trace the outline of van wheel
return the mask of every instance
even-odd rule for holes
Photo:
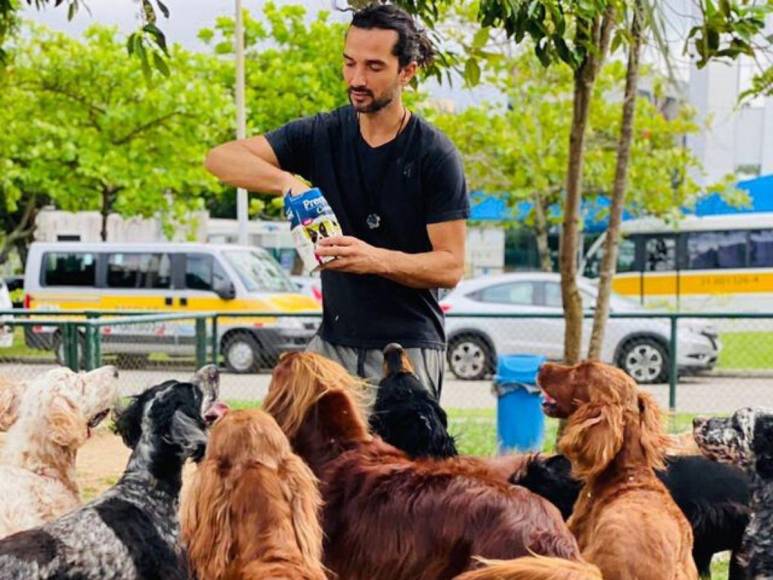
[[[669,357],[665,347],[659,342],[651,338],[634,338],[624,344],[621,350],[617,365],[626,372],[640,384],[664,383],[668,380],[669,366]]]
[[[54,335],[53,340],[53,349],[56,361],[59,365],[66,366],[65,347],[61,333],[57,331]],[[78,368],[84,368],[85,366],[84,354],[85,350],[85,338],[79,333],[77,348],[77,362]]]
[[[226,367],[232,372],[241,374],[248,373],[253,373],[259,371],[260,352],[260,348],[256,338],[244,332],[231,335],[225,339],[223,347],[223,354]]]

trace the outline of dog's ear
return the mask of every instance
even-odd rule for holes
[[[756,460],[755,465],[756,470],[760,477],[767,480],[773,479],[773,415],[758,416],[755,422],[753,445]]]
[[[559,444],[559,449],[571,460],[573,477],[584,480],[603,471],[620,450],[623,442],[623,412],[621,406],[599,403],[586,403],[571,415]]]
[[[637,394],[637,402],[639,410],[640,424],[640,440],[647,464],[654,469],[665,469],[664,458],[665,450],[669,442],[662,425],[662,415],[657,402],[651,394],[640,390]]]
[[[144,406],[144,400],[140,397],[133,397],[129,405],[122,409],[114,411],[114,431],[120,435],[125,445],[133,450],[141,438],[142,431],[141,425]]]
[[[71,402],[61,396],[55,396],[51,402],[47,415],[51,440],[59,446],[76,449],[82,445],[88,437],[88,421]]]

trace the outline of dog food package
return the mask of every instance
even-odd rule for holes
[[[291,231],[296,247],[303,262],[305,270],[310,271],[317,269],[320,265],[335,258],[332,257],[317,257],[315,250],[318,241],[322,238],[342,235],[342,231],[334,213],[318,188],[313,188],[298,196],[286,195],[284,199],[285,214],[291,225]]]

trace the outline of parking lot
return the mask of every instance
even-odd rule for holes
[[[680,381],[677,391],[677,411],[687,413],[727,413],[744,406],[764,406],[773,407],[773,376],[763,375],[714,375],[684,377]],[[443,388],[441,399],[443,406],[450,409],[490,409],[496,407],[496,398],[492,391],[492,380],[464,381],[456,379],[448,373]],[[265,396],[270,380],[270,373],[240,375],[223,372],[221,380],[221,398],[230,401],[251,401],[260,400]],[[159,368],[150,370],[121,370],[120,382],[122,395],[134,394],[149,386],[171,378],[184,379],[190,376],[190,371],[178,368]],[[0,365],[0,377],[22,380],[31,378],[53,366],[42,364],[31,364],[5,363]],[[667,383],[643,387],[655,395],[664,408],[668,407],[669,389]]]

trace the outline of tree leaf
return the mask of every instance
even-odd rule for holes
[[[481,74],[480,65],[479,67],[478,59],[474,57],[469,57],[465,63],[464,72],[464,78],[468,85],[473,86],[477,85],[479,83]]]
[[[489,39],[490,33],[490,28],[486,27],[481,27],[475,34],[473,38],[472,45],[472,49],[482,49],[487,43]]]

